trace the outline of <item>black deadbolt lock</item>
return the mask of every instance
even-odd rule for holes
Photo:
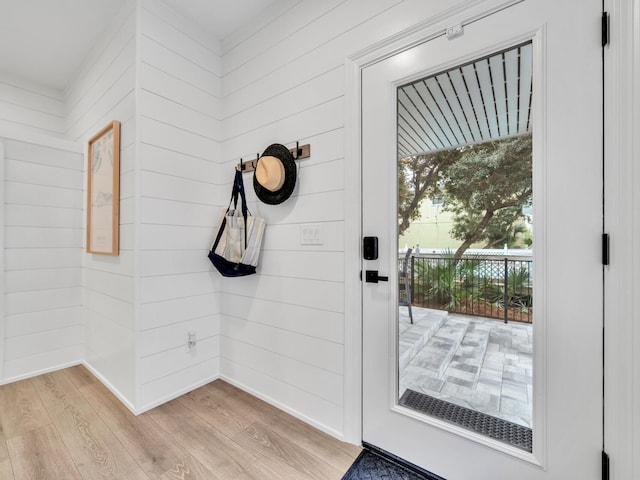
[[[363,238],[363,258],[366,260],[374,260],[378,259],[378,237],[372,236],[368,236]]]

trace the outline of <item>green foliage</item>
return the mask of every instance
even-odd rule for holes
[[[523,236],[523,241],[527,248],[531,248],[531,247],[533,243],[532,233],[531,231],[527,229],[524,233]]]
[[[448,201],[445,208],[453,213],[455,224],[451,232],[452,236],[463,242],[454,255],[458,260],[472,243],[485,240],[488,245],[495,245],[499,242],[507,243],[508,239],[513,236],[516,222],[523,218],[522,208],[532,202],[532,147],[531,134],[494,142],[490,142],[466,148],[460,159],[447,170],[447,180],[444,184],[445,195]]]
[[[410,226],[411,220],[419,219],[421,203],[424,199],[436,195],[439,190],[438,185],[444,180],[448,168],[459,159],[462,154],[461,148],[403,158],[398,161],[398,234],[401,235]]]
[[[495,213],[483,232],[483,239],[486,243],[484,248],[502,248],[505,244],[510,248],[521,246],[525,242],[519,239],[527,234],[531,239],[531,233],[523,221],[522,218],[521,210],[515,207],[509,207],[500,210]],[[470,231],[479,223],[481,215],[473,212],[468,215],[460,218],[454,217],[455,223],[452,231],[454,238],[465,239],[468,232]]]
[[[438,196],[446,198],[445,209],[453,213],[454,224],[450,235],[463,242],[453,256],[460,261],[465,250],[474,243],[484,241],[487,248],[500,247],[505,243],[512,245],[516,240],[516,234],[527,235],[523,222],[522,208],[532,202],[532,143],[531,134],[511,138],[401,159],[398,163],[398,187],[399,197],[398,210],[399,236],[403,233],[420,214],[420,205],[424,198]]]
[[[447,170],[447,181],[445,185],[445,191],[458,203],[470,210],[486,210],[499,208],[517,201],[519,206],[524,206],[526,202],[530,200],[532,185],[531,135],[524,135],[499,141],[483,143],[465,148],[460,159]]]
[[[526,267],[519,267],[509,271],[507,275],[507,294],[506,296],[509,307],[518,307],[526,310],[531,308],[530,284],[529,271]],[[505,288],[503,282],[494,282],[487,286],[482,299],[499,307],[504,308],[505,298]]]
[[[480,262],[479,258],[467,258],[461,261],[456,261],[452,250],[447,250],[436,261],[417,262],[414,276],[421,290],[425,292],[426,300],[432,305],[448,310],[454,310],[466,299],[479,293],[481,280],[477,273],[478,266]]]
[[[482,305],[492,305],[496,308],[505,308],[505,290],[504,279],[500,273],[495,278],[496,270],[491,276],[491,266],[487,272],[486,261],[480,256],[466,257],[457,261],[453,251],[448,250],[437,258],[425,258],[414,263],[414,291],[422,292],[424,296],[420,304],[433,308],[455,312],[480,313],[475,310],[479,308],[482,313]],[[529,269],[525,266],[510,268],[507,276],[506,297],[509,310],[518,309],[524,312],[531,312],[532,304]]]

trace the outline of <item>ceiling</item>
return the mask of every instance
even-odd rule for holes
[[[29,81],[58,90],[64,89],[99,38],[116,15],[125,0],[0,0],[0,72],[15,78]],[[163,0],[168,4],[211,34],[215,38],[222,39],[249,22],[276,0]]]
[[[458,146],[484,142],[531,132],[532,66],[532,46],[530,42],[425,78],[399,88],[398,93],[398,154],[400,158],[448,149]]]

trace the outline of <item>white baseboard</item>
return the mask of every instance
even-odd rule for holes
[[[42,375],[56,371],[84,364],[82,360],[77,360],[73,361],[39,370],[27,373],[22,375],[11,377],[4,379],[0,380],[0,385],[8,384]]]
[[[220,379],[256,397],[285,412],[341,441],[356,444],[345,437],[342,433],[324,425],[276,400],[222,374],[213,375],[147,404],[138,408],[86,361],[79,360],[63,364],[3,380],[0,385],[8,384],[71,367],[82,365],[94,375],[132,414],[137,416],[216,380]]]
[[[148,403],[142,407],[133,412],[137,415],[141,414],[163,404],[181,396],[216,380],[220,378],[220,375],[213,375],[188,386],[152,402]]]
[[[283,411],[316,428],[341,441],[356,444],[346,439],[344,435],[336,430],[318,422],[311,418],[266,395],[228,377],[222,374],[218,378],[250,394]]]
[[[91,372],[111,393],[119,399],[121,403],[127,407],[134,415],[138,415],[134,406],[122,393],[109,382],[96,370],[88,363],[84,360],[81,364]]]

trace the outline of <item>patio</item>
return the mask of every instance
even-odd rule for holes
[[[532,325],[515,322],[505,323],[501,321],[412,306],[414,324],[410,324],[407,307],[399,307],[399,344],[400,396],[409,389],[526,427],[532,427]]]

